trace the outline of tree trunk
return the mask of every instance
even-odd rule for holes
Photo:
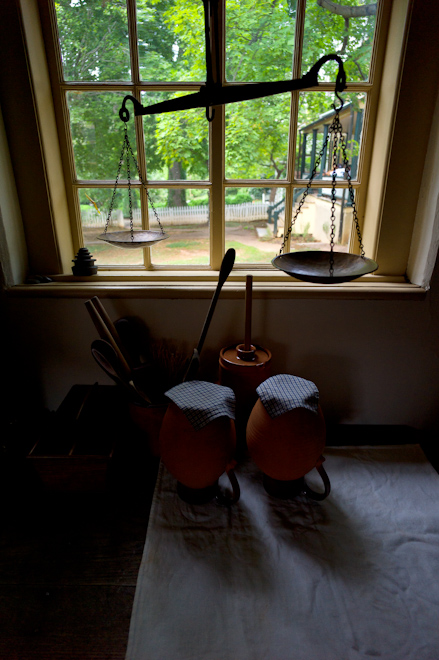
[[[184,189],[171,188],[168,192],[168,206],[173,207],[179,207],[187,205],[186,198],[186,190]],[[181,163],[176,161],[168,169],[168,180],[181,180],[186,178]]]

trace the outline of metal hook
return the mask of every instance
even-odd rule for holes
[[[336,112],[340,112],[342,109],[344,105],[344,100],[342,99],[337,91],[335,91],[335,95],[339,101],[340,102],[340,106],[337,108],[335,105],[335,103],[331,105]]]
[[[215,114],[215,109],[208,106],[207,108],[206,106],[206,118],[208,122],[212,122],[214,118]]]
[[[124,122],[128,122],[130,118],[130,114],[126,106],[126,102],[129,100],[132,101],[134,108],[135,116],[141,114],[143,107],[137,99],[131,95],[126,95],[123,100],[122,105],[119,111],[119,115],[120,119]]]

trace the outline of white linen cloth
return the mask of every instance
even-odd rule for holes
[[[174,479],[160,466],[134,602],[126,660],[352,660],[378,658],[382,660],[439,660],[439,477],[416,444],[403,446],[325,448],[326,466],[333,487],[330,496],[322,502],[308,501],[304,496],[285,502],[265,494],[261,473],[249,462],[236,470],[241,488],[241,500],[228,510],[215,504],[189,505],[179,499]]]

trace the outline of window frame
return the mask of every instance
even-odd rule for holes
[[[414,217],[407,222],[404,230],[402,254],[406,257],[396,259],[397,265],[390,263],[395,251],[388,249],[385,255],[382,240],[388,241],[392,231],[392,222],[383,217],[383,211],[391,202],[388,194],[389,170],[394,156],[393,141],[398,121],[400,89],[403,73],[410,78],[414,72],[404,72],[403,67],[413,0],[405,0],[401,2],[381,3],[382,23],[393,37],[391,54],[381,38],[374,55],[382,73],[381,85],[369,90],[370,97],[367,121],[371,137],[365,151],[361,183],[366,192],[358,202],[359,214],[367,256],[378,258],[381,253],[385,258],[386,267],[362,280],[362,284],[390,282],[397,284],[404,283]],[[51,251],[50,270],[39,270],[58,277],[59,281],[77,282],[78,278],[69,275],[72,257],[81,246],[70,225],[76,203],[66,184],[62,195],[63,179],[68,181],[72,165],[72,157],[62,127],[67,117],[61,99],[50,86],[49,78],[54,76],[53,66],[59,71],[60,62],[54,47],[47,35],[47,29],[53,30],[53,21],[46,0],[19,0],[35,103],[39,124],[44,164],[47,174],[47,185],[52,211],[50,221],[56,247],[54,260],[52,246],[44,246],[43,255]],[[154,283],[212,281],[220,265],[224,249],[224,218],[218,221],[216,213],[211,226],[211,269],[180,268],[175,271],[160,267],[152,271],[133,268],[102,270],[97,276],[100,282],[123,282],[138,281]],[[256,282],[265,282],[269,287],[281,284],[295,287],[304,285],[271,268],[256,266],[250,270],[256,276]],[[221,108],[211,126],[211,143],[219,156],[216,160],[216,167],[224,168],[224,108]],[[231,181],[214,177],[211,181],[212,208],[224,210],[223,198],[225,185],[245,186],[245,180]],[[135,80],[131,85],[116,83],[81,83],[84,89],[106,88],[127,93],[146,87]],[[249,271],[248,267],[239,267],[234,270],[231,279],[240,282]],[[280,180],[277,185],[291,189],[301,181],[291,177],[290,181]],[[368,84],[350,83],[347,91],[364,91]],[[383,182],[380,195],[373,195],[373,188],[380,175]],[[177,88],[196,89],[198,84],[187,83]],[[318,91],[331,91],[331,86],[319,85]],[[358,283],[352,283],[349,289],[354,291]],[[169,182],[162,182],[162,187],[169,187]],[[316,287],[312,285],[304,288],[309,291]],[[30,252],[36,252],[36,241]],[[40,31],[38,12],[42,18]],[[54,261],[58,261],[57,268],[53,268]]]

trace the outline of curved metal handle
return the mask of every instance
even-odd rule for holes
[[[219,486],[216,499],[219,504],[229,507],[238,502],[240,495],[240,488],[239,483],[233,469],[229,468],[226,472],[232,487],[232,494],[233,495],[229,496],[220,491]]]
[[[142,114],[143,106],[135,97],[131,95],[126,95],[123,100],[122,105],[119,111],[119,115],[120,119],[124,122],[128,122],[130,118],[130,114],[126,106],[126,101],[131,100],[134,106],[134,111],[136,116]]]
[[[324,486],[324,493],[318,493],[312,490],[307,484],[304,479],[304,486],[303,492],[311,499],[318,501],[322,501],[329,495],[331,488],[330,480],[322,464],[316,468],[319,473],[322,479]]]
[[[344,68],[342,59],[336,54],[329,54],[320,58],[303,77],[301,81],[306,81],[310,83],[309,86],[318,86],[318,74],[321,67],[329,61],[336,61],[338,64],[338,71],[335,83],[335,91],[339,93],[344,91],[346,87],[346,74]]]

